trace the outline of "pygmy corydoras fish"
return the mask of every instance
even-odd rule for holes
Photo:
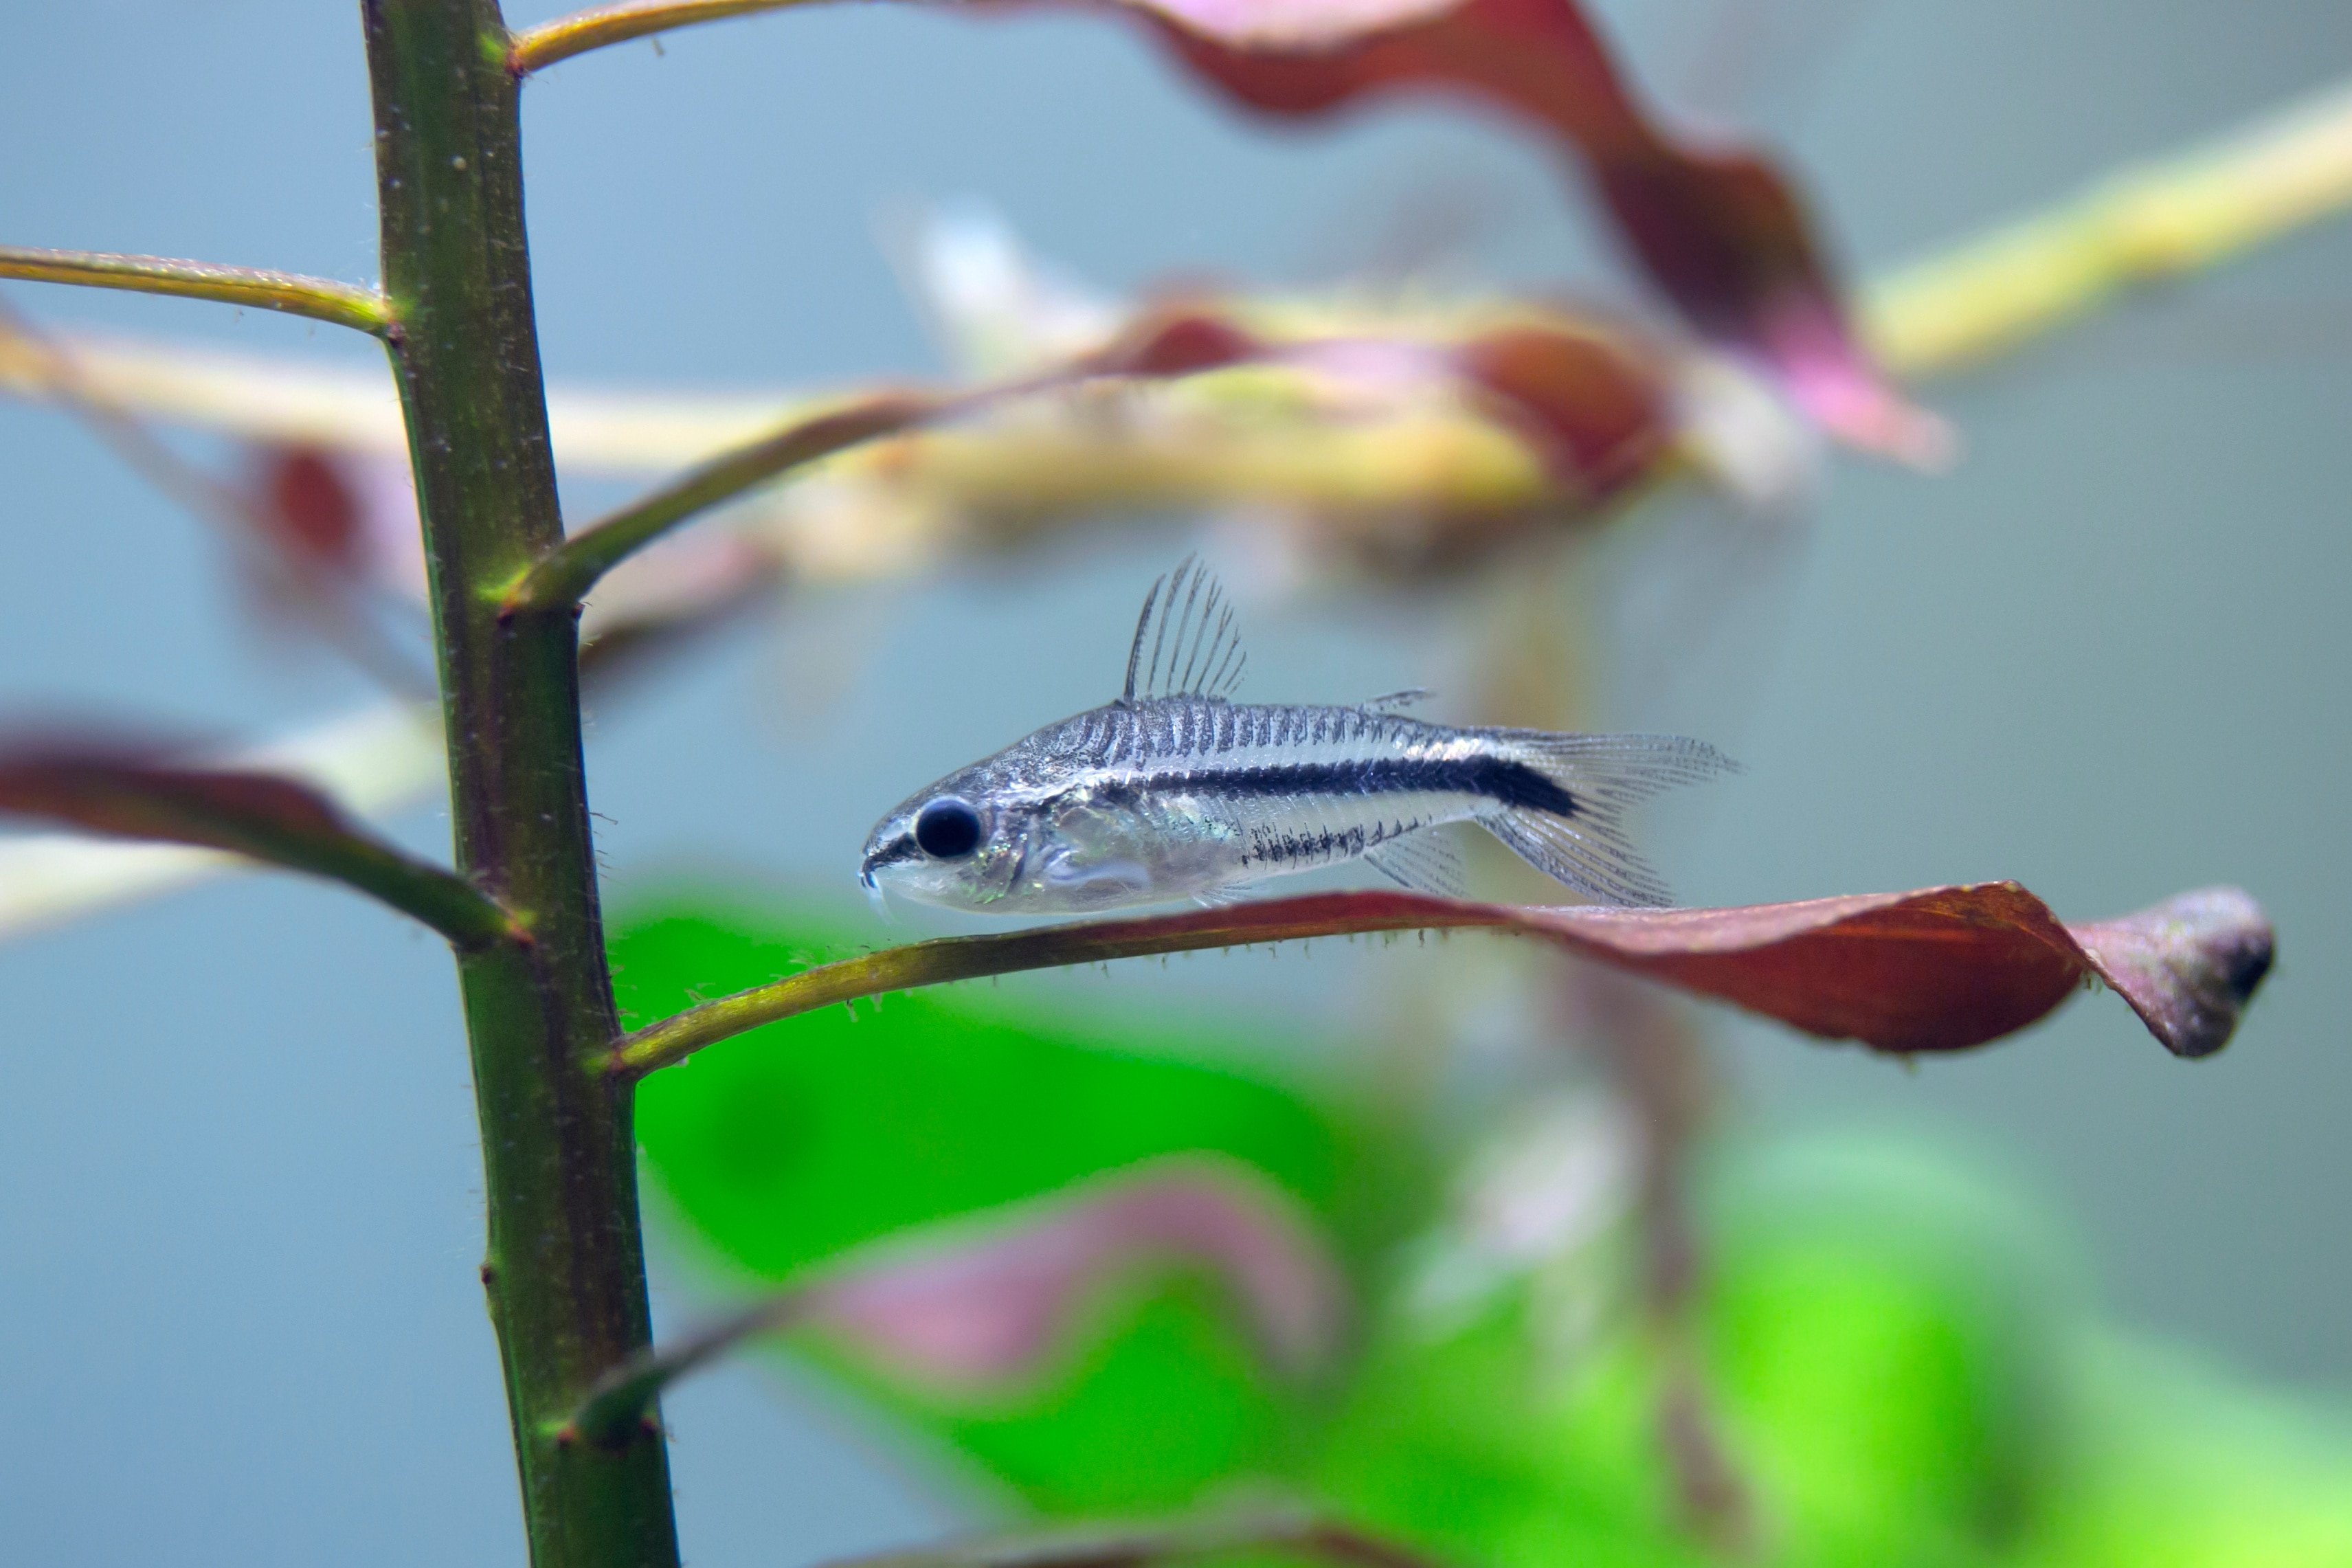
[[[1139,621],[1119,700],[1048,726],[912,795],[877,824],[865,847],[860,879],[877,900],[885,889],[934,906],[1009,916],[1094,912],[1171,900],[1233,901],[1266,879],[1360,858],[1406,888],[1458,894],[1459,868],[1443,826],[1474,822],[1540,870],[1594,900],[1624,905],[1664,905],[1665,889],[1624,837],[1624,808],[1658,793],[1734,767],[1709,744],[1680,737],[1452,727],[1419,721],[1396,711],[1419,691],[1349,707],[1244,704],[1230,700],[1244,661],[1219,585],[1190,560],[1152,586]]]

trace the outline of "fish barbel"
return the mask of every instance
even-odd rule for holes
[[[1266,879],[1360,858],[1405,888],[1459,895],[1461,872],[1444,825],[1475,822],[1541,871],[1595,900],[1622,905],[1665,905],[1667,891],[1623,836],[1624,808],[1673,786],[1702,781],[1736,767],[1707,743],[1677,736],[1570,733],[1423,723],[1397,710],[1424,693],[1404,692],[1356,706],[1244,704],[1230,700],[1245,661],[1217,583],[1189,560],[1152,586],[1139,621],[1120,699],[1048,726],[910,796],[877,825],[865,847],[860,879],[877,900],[884,889],[936,906],[1002,915],[1088,913],[1181,900],[1229,903]]]

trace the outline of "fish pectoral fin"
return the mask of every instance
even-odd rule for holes
[[[1419,829],[1388,840],[1366,851],[1364,858],[1385,877],[1408,890],[1459,899],[1466,894],[1466,876],[1459,847],[1450,834],[1439,827]]]
[[[1212,889],[1194,894],[1194,901],[1206,908],[1224,908],[1251,901],[1256,896],[1253,886],[1246,884],[1232,884]]]
[[[1234,609],[1216,577],[1190,554],[1171,574],[1155,582],[1143,605],[1131,646],[1121,701],[1125,702],[1183,697],[1223,700],[1239,686],[1247,659],[1235,628]]]
[[[1149,890],[1153,884],[1153,878],[1148,868],[1134,860],[1113,860],[1089,865],[1080,863],[1076,856],[1066,852],[1050,857],[1045,865],[1045,879],[1054,886],[1066,889],[1110,882]]]

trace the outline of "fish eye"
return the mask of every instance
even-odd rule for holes
[[[955,859],[971,854],[982,837],[981,818],[973,806],[958,797],[947,796],[928,803],[917,815],[913,830],[916,842],[925,853],[938,859]]]

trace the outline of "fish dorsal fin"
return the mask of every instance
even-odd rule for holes
[[[1412,688],[1388,693],[1369,700],[1359,705],[1365,711],[1381,714],[1392,714],[1402,712],[1432,698],[1434,694],[1426,689]]]
[[[1228,699],[1240,683],[1246,660],[1234,625],[1234,612],[1216,577],[1189,554],[1171,573],[1156,581],[1142,605],[1128,664],[1122,703],[1185,696],[1222,701]]]

